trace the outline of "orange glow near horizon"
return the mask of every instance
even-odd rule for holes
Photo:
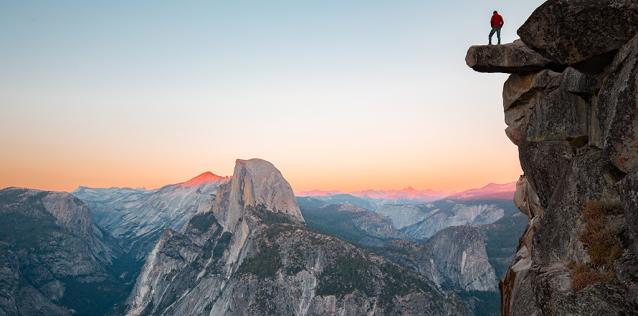
[[[282,171],[296,193],[313,190],[351,192],[369,190],[400,190],[410,187],[419,190],[432,190],[447,193],[451,193],[473,188],[481,187],[489,183],[497,183],[501,184],[516,181],[519,171],[512,165],[512,172],[491,173],[479,172],[470,173],[469,169],[458,178],[448,175],[429,173],[429,178],[401,178],[391,172],[378,172],[374,175],[364,172],[360,174],[355,173],[348,176],[357,178],[343,179],[349,175],[344,172],[332,179],[321,174],[315,174],[316,178],[311,178],[312,174],[303,175],[299,173]],[[151,171],[134,173],[123,173],[109,168],[100,170],[106,174],[82,174],[84,168],[62,172],[40,169],[31,171],[30,175],[21,174],[4,170],[0,185],[0,189],[7,187],[23,187],[44,190],[71,192],[80,186],[97,187],[122,187],[156,189],[168,184],[172,184],[186,181],[191,177],[197,176],[198,172],[193,173],[189,176],[170,172],[160,175]],[[428,173],[428,170],[414,170],[414,174]],[[232,175],[232,171],[221,175],[226,176]],[[212,173],[222,174],[214,171]]]
[[[97,4],[89,1],[68,3],[15,1],[4,4],[0,13],[0,37],[0,108],[0,187],[17,186],[70,192],[79,186],[153,188],[185,181],[207,170],[222,176],[232,175],[235,159],[260,158],[273,162],[297,192],[316,190],[357,191],[371,189],[401,189],[409,186],[447,192],[515,181],[521,173],[516,148],[505,136],[501,93],[507,74],[477,74],[464,64],[468,46],[487,42],[488,23],[495,5],[507,20],[501,37],[505,43],[517,39],[516,30],[542,1],[397,1],[293,1],[244,3],[229,1],[179,2],[126,1]]]
[[[482,186],[488,183],[506,183],[515,181],[521,172],[515,150],[508,155],[484,153],[485,157],[480,160],[469,160],[462,156],[450,157],[443,155],[439,157],[377,157],[374,161],[355,157],[350,161],[342,160],[339,154],[314,157],[285,157],[281,155],[272,159],[262,156],[273,163],[291,184],[295,192],[316,190],[352,192],[371,189],[396,190],[408,187],[446,192],[454,192]],[[75,152],[63,150],[57,152],[45,147],[23,147],[24,152],[0,158],[0,187],[16,186],[58,191],[71,191],[79,186],[100,187],[142,187],[152,189],[168,184],[183,182],[206,171],[222,176],[232,176],[235,158],[219,159],[218,163],[213,156],[224,157],[219,153],[171,155],[167,152],[149,150],[117,156],[106,159],[107,152]],[[242,156],[242,160],[259,156]],[[164,161],[155,157],[165,157]]]
[[[373,111],[359,105],[341,107],[337,118],[313,112],[313,108],[322,108],[321,104],[304,107],[274,107],[274,114],[251,113],[248,107],[222,108],[203,108],[198,111],[183,112],[179,107],[164,106],[165,113],[154,118],[137,112],[114,120],[111,107],[95,108],[82,119],[75,119],[73,109],[58,109],[52,118],[50,113],[36,111],[29,100],[19,100],[23,105],[5,113],[0,130],[0,187],[13,186],[69,191],[80,185],[96,187],[122,186],[155,188],[167,184],[185,181],[205,171],[224,176],[232,175],[235,159],[258,157],[272,162],[284,175],[296,192],[318,189],[348,191],[372,189],[399,189],[407,187],[445,191],[456,191],[492,183],[514,182],[521,173],[516,148],[505,136],[498,94],[494,92],[491,100],[470,101],[462,97],[437,106],[396,107],[392,104],[372,107]],[[491,81],[490,90],[497,91],[502,81],[501,77]],[[468,106],[458,111],[447,111],[461,107],[452,102],[467,102]],[[209,117],[233,118],[206,123]],[[52,99],[36,102],[47,105]]]

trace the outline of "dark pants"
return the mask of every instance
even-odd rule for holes
[[[501,44],[501,27],[496,27],[498,28],[492,28],[492,29],[489,35],[489,44],[493,43],[492,42],[492,37],[494,34],[495,33],[497,34],[498,42],[498,44]]]

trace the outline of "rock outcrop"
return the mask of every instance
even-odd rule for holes
[[[466,60],[467,65],[477,71],[491,73],[495,72],[516,73],[521,73],[540,70],[550,66],[551,61],[532,50],[520,41],[516,41],[513,43],[501,45],[477,46],[473,46],[467,51]]]
[[[575,66],[580,70],[598,72],[604,68],[605,62],[613,58],[613,54],[638,32],[638,2],[631,0],[599,0],[595,1],[581,0],[551,0],[546,2],[537,9],[533,13],[518,31],[520,37],[525,44],[547,58],[558,64]]]
[[[561,67],[547,67],[513,73],[504,85],[503,98],[507,136],[518,146],[521,166],[525,174],[518,182],[515,203],[528,218],[528,227],[520,239],[517,253],[500,285],[503,315],[626,315],[638,313],[638,258],[636,233],[638,153],[638,9],[636,1],[580,1],[550,0],[537,9],[519,31],[522,41],[529,47]],[[500,54],[507,56],[510,52],[504,48]]]
[[[341,240],[307,230],[291,188],[277,169],[268,162],[255,160],[238,160],[232,180],[218,188],[216,201],[213,211],[198,214],[193,217],[183,232],[166,231],[148,256],[143,270],[129,299],[128,315],[360,315],[414,315],[456,315],[468,313],[455,295],[445,294],[430,281],[417,274]]]
[[[303,223],[303,218],[291,187],[278,170],[269,162],[259,159],[242,160],[237,159],[231,182],[220,187],[218,194],[221,198],[216,201],[213,211],[220,224],[228,230],[233,230],[242,216],[244,208],[261,205],[268,210],[288,215],[293,221]]]

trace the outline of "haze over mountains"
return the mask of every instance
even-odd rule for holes
[[[498,272],[504,269],[497,262],[505,260],[497,255],[487,227],[522,215],[500,200],[445,200],[422,202],[423,191],[391,192],[367,191],[363,197],[346,194],[295,197],[292,188],[273,165],[263,160],[237,160],[233,177],[222,177],[206,172],[187,181],[152,190],[124,188],[79,188],[71,194],[12,188],[0,190],[0,210],[4,219],[0,243],[4,253],[15,257],[3,256],[3,275],[8,282],[0,283],[0,311],[8,315],[29,314],[36,310],[51,315],[165,314],[169,315],[326,314],[451,314],[493,313]],[[507,228],[518,229],[521,221],[515,221]],[[426,192],[429,200],[434,198],[433,192]]]
[[[415,201],[424,202],[433,201],[445,198],[458,199],[493,199],[512,200],[516,187],[516,182],[512,182],[504,184],[497,184],[491,183],[479,188],[474,188],[463,191],[453,193],[449,193],[433,190],[421,190],[410,187],[398,190],[366,190],[350,192],[335,190],[319,190],[303,191],[296,194],[299,196],[323,197],[343,194],[347,194],[358,197],[372,199],[390,201]]]
[[[220,177],[208,171],[188,181],[151,190],[123,188],[79,188],[72,193],[10,187],[0,190],[0,316],[12,315],[348,315],[638,315],[638,1],[629,0],[573,1],[549,0],[535,11],[518,32],[522,39],[510,44],[474,46],[468,50],[466,63],[476,71],[510,73],[502,91],[507,136],[517,147],[523,173],[518,180],[512,202],[513,184],[491,185],[456,193],[443,193],[426,190],[369,190],[358,192],[310,192],[298,197],[284,175],[271,163],[261,159],[236,160],[233,177]]]

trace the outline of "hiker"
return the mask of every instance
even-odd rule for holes
[[[493,11],[493,15],[491,18],[491,25],[492,29],[489,35],[489,45],[492,45],[492,37],[495,33],[497,34],[498,42],[499,46],[501,43],[501,29],[504,24],[504,21],[501,15],[499,15],[497,11]]]

